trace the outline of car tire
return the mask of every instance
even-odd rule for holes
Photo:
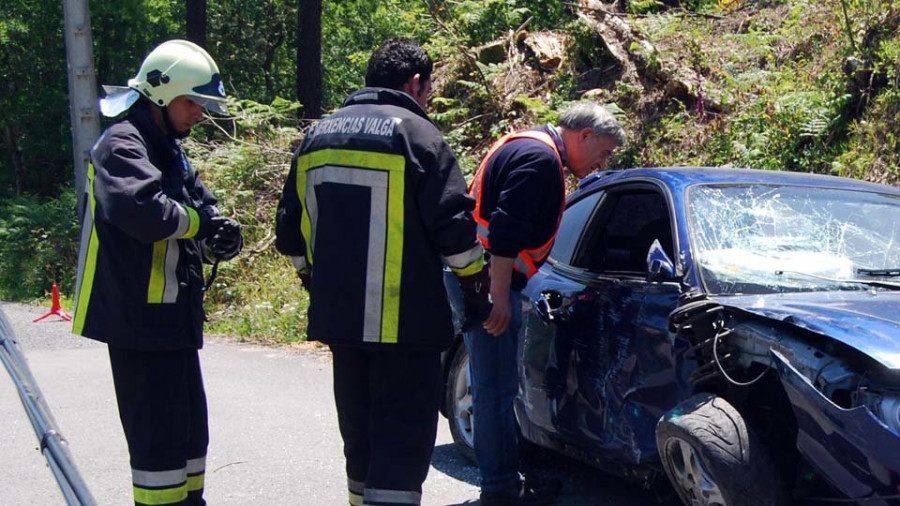
[[[450,430],[455,445],[459,453],[472,463],[476,463],[474,448],[474,424],[472,387],[468,353],[465,346],[460,344],[456,350],[450,364],[445,391],[445,403]]]
[[[753,431],[747,427],[741,414],[725,400],[714,395],[704,393],[690,397],[665,414],[658,423],[656,430],[657,445],[664,469],[682,502],[687,505],[762,506],[785,504],[787,497],[776,467],[770,457],[768,451]]]

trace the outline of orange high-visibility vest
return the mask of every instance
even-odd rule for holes
[[[556,155],[559,165],[562,191],[561,200],[562,204],[558,216],[556,228],[550,238],[543,244],[536,248],[521,251],[518,255],[514,264],[514,269],[529,278],[535,274],[538,268],[547,257],[551,249],[558,231],[565,205],[565,173],[561,156],[554,140],[549,134],[538,131],[523,131],[505,135],[492,146],[480,164],[469,190],[469,194],[475,198],[476,204],[474,212],[474,218],[477,224],[477,230],[478,238],[486,249],[490,249],[489,240],[489,224],[488,217],[482,215],[482,192],[485,168],[498,149],[511,140],[523,138],[528,138],[540,141],[550,147]]]

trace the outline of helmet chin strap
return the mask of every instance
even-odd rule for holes
[[[167,129],[171,136],[177,139],[182,139],[188,136],[190,132],[190,128],[186,131],[178,131],[174,126],[172,122],[169,114],[168,107],[162,107],[162,113],[164,122]]]

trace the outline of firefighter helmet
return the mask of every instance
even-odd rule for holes
[[[156,47],[144,60],[136,77],[128,81],[128,87],[142,94],[157,106],[165,107],[178,96],[187,96],[211,112],[225,115],[225,90],[216,63],[203,48],[189,41],[176,39],[165,42]]]

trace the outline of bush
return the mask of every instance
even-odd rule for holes
[[[278,253],[274,247],[274,227],[275,209],[288,173],[293,150],[303,135],[295,126],[293,115],[299,103],[277,99],[269,106],[247,100],[230,102],[229,107],[234,116],[201,127],[184,143],[187,154],[206,184],[219,201],[218,207],[223,214],[237,219],[242,225],[244,248],[241,254],[229,262],[220,264],[217,277],[206,298],[205,305],[210,321],[208,332],[226,333],[249,339],[291,342],[305,339],[307,296],[295,274],[288,258]]]
[[[57,200],[43,200],[33,196],[22,196],[0,201],[0,298],[7,300],[33,300],[47,293],[54,282],[58,283],[61,292],[71,294],[74,290],[77,265],[79,227],[77,218],[75,193],[74,189],[66,189]]]

